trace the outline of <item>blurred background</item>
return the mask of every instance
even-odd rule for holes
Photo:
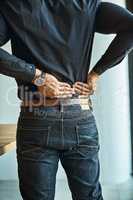
[[[101,182],[103,186],[103,192],[106,200],[133,200],[133,188],[132,173],[133,167],[132,163],[133,159],[132,149],[133,143],[132,133],[133,127],[132,123],[133,117],[133,99],[132,95],[133,75],[133,53],[131,52],[129,56],[124,59],[122,63],[104,73],[100,78],[98,84],[96,93],[92,96],[94,111],[94,113],[99,131],[101,147],[99,157],[100,155],[101,169]],[[5,154],[0,156],[0,200],[20,200],[18,188],[18,181],[17,170],[16,155],[15,149]],[[0,116],[0,128],[2,124],[16,124],[19,113],[19,101],[17,97],[16,83],[14,79],[1,75],[0,76]],[[106,35],[96,34],[93,47],[93,52],[91,66],[93,66],[104,52],[108,46],[114,35]],[[60,164],[59,167],[57,176],[56,195],[56,200],[71,200],[71,197],[67,182],[66,176]],[[133,6],[133,0],[129,0],[126,2],[123,0],[114,0],[110,1],[132,10]],[[3,48],[10,52],[10,42],[3,47]]]

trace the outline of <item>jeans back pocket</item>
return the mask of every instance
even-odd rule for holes
[[[92,146],[97,146],[99,142],[99,139],[97,126],[95,118],[93,114],[86,117],[81,118],[83,117],[81,117],[77,122],[76,127],[78,138],[79,144],[87,145]]]
[[[49,132],[51,126],[49,124],[41,122],[37,120],[27,120],[20,123],[18,123],[17,130],[16,138],[17,146],[17,152],[22,154],[28,152],[26,153],[34,151],[35,149],[42,148],[47,145],[47,143]]]

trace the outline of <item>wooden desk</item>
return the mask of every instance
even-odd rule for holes
[[[16,146],[16,124],[0,124],[0,155],[2,155],[15,148]]]

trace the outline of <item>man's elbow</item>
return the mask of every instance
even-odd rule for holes
[[[0,36],[0,47],[4,46],[9,40],[9,38],[4,38]]]

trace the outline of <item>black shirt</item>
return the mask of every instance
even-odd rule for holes
[[[34,91],[37,89],[31,82],[35,74],[35,67],[54,75],[61,81],[65,81],[72,85],[74,82],[79,81],[86,82],[89,70],[94,36],[95,32],[106,34],[116,34],[105,54],[100,59],[92,69],[100,75],[108,69],[120,63],[127,54],[133,48],[133,14],[124,8],[112,3],[102,2],[98,0],[24,0],[4,0],[0,2],[0,47],[10,40],[11,40],[12,56],[1,48],[0,51],[0,73],[15,78],[19,87],[18,93],[18,97],[22,99],[20,88],[25,86],[27,87],[26,91]]]

